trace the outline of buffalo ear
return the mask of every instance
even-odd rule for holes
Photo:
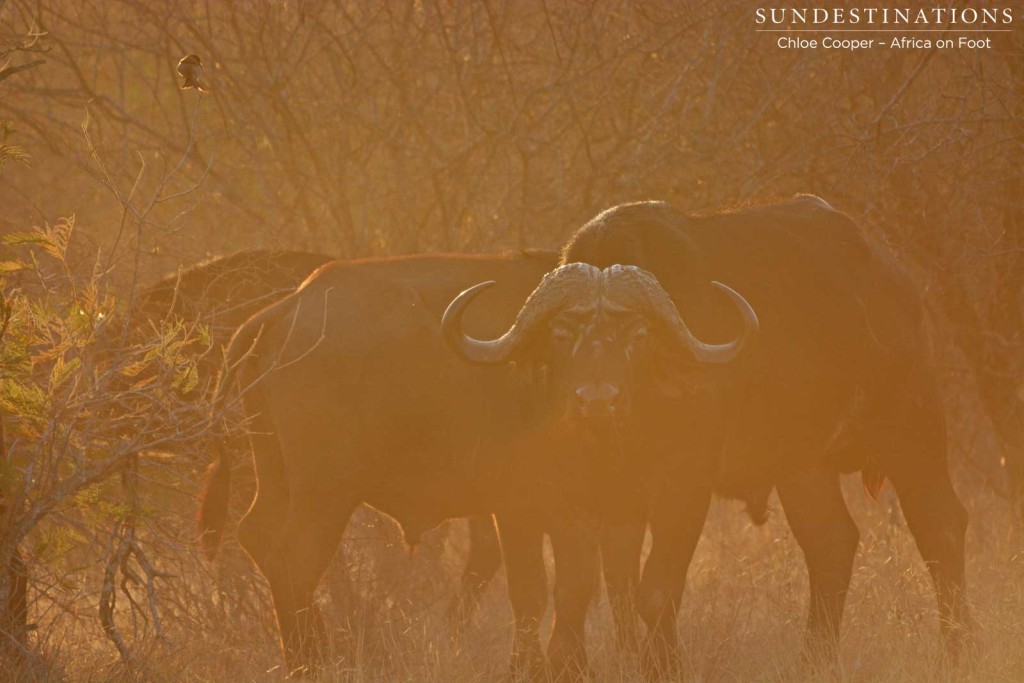
[[[683,385],[684,379],[680,373],[658,373],[654,381],[656,391],[660,397],[671,399],[679,399],[683,397],[684,393]]]
[[[533,366],[540,367],[550,364],[551,358],[550,340],[544,335],[535,335],[534,337],[524,340],[514,354],[513,358],[516,363],[526,366]]]
[[[523,389],[543,391],[546,387],[550,376],[550,369],[547,365],[537,362],[534,358],[526,357],[521,357],[508,363],[507,368],[516,385]]]
[[[655,374],[653,382],[655,389],[659,396],[672,400],[689,399],[704,400],[715,393],[715,379],[713,369],[706,366],[690,362],[682,362],[674,367],[664,367]]]
[[[693,374],[692,363],[684,359],[676,352],[672,352],[659,345],[654,347],[652,357],[647,360],[648,368],[655,370],[651,375],[654,389],[658,396],[672,400],[680,399],[688,394],[687,387],[689,376]]]

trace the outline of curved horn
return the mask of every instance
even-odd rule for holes
[[[624,285],[629,297],[641,305],[650,313],[660,319],[669,327],[677,341],[691,353],[698,362],[722,364],[732,361],[746,345],[753,341],[760,329],[756,313],[747,301],[733,289],[717,281],[712,282],[713,286],[725,292],[738,308],[743,322],[743,328],[737,339],[721,344],[710,344],[701,341],[690,331],[668,294],[652,274],[635,266],[613,266],[609,268],[611,279]]]
[[[550,316],[552,312],[572,301],[596,296],[601,287],[601,270],[587,264],[567,264],[559,267],[545,275],[541,282],[528,298],[520,310],[513,326],[498,339],[487,341],[475,339],[465,334],[462,327],[462,317],[469,304],[484,290],[493,285],[493,281],[480,283],[460,293],[447,308],[442,319],[442,333],[449,346],[462,358],[471,363],[488,365],[506,362],[523,341],[536,326]]]
[[[483,341],[470,337],[463,332],[462,319],[466,308],[478,295],[497,283],[493,280],[480,283],[463,291],[453,299],[444,312],[441,325],[444,338],[450,347],[465,360],[477,364],[498,364],[506,361],[512,349],[506,340],[511,330],[497,340]]]
[[[697,343],[698,347],[694,349],[694,354],[698,361],[708,363],[727,363],[733,360],[743,348],[755,339],[759,331],[759,321],[756,313],[751,305],[737,292],[728,286],[718,281],[713,281],[712,285],[727,294],[737,308],[742,320],[742,330],[736,338],[729,342],[721,344],[706,344],[697,340],[691,333],[690,337]]]

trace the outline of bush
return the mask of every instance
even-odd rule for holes
[[[0,348],[0,411],[4,419],[6,446],[0,477],[3,523],[0,527],[0,566],[10,568],[0,579],[0,605],[7,605],[3,623],[7,657],[24,659],[28,651],[23,568],[30,567],[34,585],[43,586],[38,599],[52,602],[47,611],[98,600],[98,622],[127,663],[133,661],[132,640],[125,635],[117,610],[119,597],[130,622],[143,621],[159,636],[162,622],[155,597],[163,574],[146,552],[146,543],[154,541],[155,487],[140,487],[142,477],[152,484],[178,476],[167,467],[180,458],[201,459],[200,449],[212,433],[212,418],[205,400],[193,394],[198,380],[196,358],[211,348],[206,330],[177,319],[150,323],[151,335],[129,335],[130,315],[105,288],[101,271],[84,280],[74,276],[65,259],[75,220],[71,219],[2,238],[15,257],[2,263],[6,279],[14,282],[3,305],[3,344]]]

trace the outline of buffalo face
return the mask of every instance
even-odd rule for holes
[[[725,344],[707,344],[693,336],[670,298],[652,274],[635,266],[613,265],[603,270],[583,263],[566,264],[547,274],[522,307],[513,326],[501,337],[488,341],[471,338],[462,330],[462,316],[471,301],[494,282],[485,282],[465,290],[450,303],[441,324],[447,343],[467,362],[488,365],[517,361],[533,362],[545,368],[549,388],[570,418],[628,418],[635,397],[654,390],[659,383],[657,361],[664,354],[683,354],[684,359],[701,363],[729,363],[759,330],[755,312],[738,293],[719,283],[713,283],[731,297],[740,312],[744,327],[737,338]]]
[[[629,416],[637,379],[645,374],[649,322],[636,311],[614,305],[609,302],[592,301],[557,311],[548,325],[545,364],[552,370],[552,382],[564,397],[567,415],[576,418],[604,418]]]

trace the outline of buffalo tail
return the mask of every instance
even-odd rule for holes
[[[218,440],[215,446],[216,458],[207,468],[204,487],[197,516],[197,523],[200,546],[206,558],[212,562],[217,554],[226,524],[230,483],[231,458],[222,441]]]

